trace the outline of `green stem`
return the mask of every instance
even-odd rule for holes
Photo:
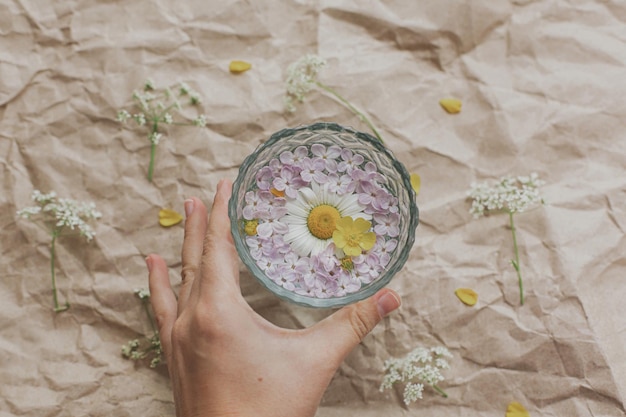
[[[520,296],[520,304],[523,305],[524,303],[524,291],[519,258],[519,253],[516,235],[516,229],[514,223],[514,216],[513,212],[509,212],[510,225],[512,233],[514,249],[515,259],[511,261],[512,264],[517,273],[519,286]]]
[[[448,394],[436,385],[432,385],[433,388],[441,395],[446,398],[448,398]]]
[[[149,166],[148,175],[147,177],[149,182],[152,182],[154,165],[154,161],[156,148],[156,144],[155,143],[151,143],[150,163]]]
[[[149,182],[152,182],[153,177],[154,165],[155,156],[156,150],[156,143],[155,143],[151,141],[150,163],[149,166],[148,175],[147,177]],[[158,122],[154,119],[152,130],[152,134],[153,134],[157,133],[158,129]]]
[[[177,122],[173,122],[169,125],[176,126],[194,126],[194,124],[193,123]]]
[[[334,96],[343,104],[363,121],[372,131],[381,143],[385,143],[377,130],[371,122],[366,116],[366,115],[353,106],[349,101],[342,96],[334,89],[316,80],[316,84],[321,88]]]
[[[55,264],[56,252],[56,240],[59,235],[59,231],[55,229],[52,233],[52,239],[50,247],[50,265],[52,286],[53,294],[54,310],[56,313],[64,311],[69,308],[69,303],[66,302],[63,307],[59,306],[57,289],[56,284]]]
[[[176,102],[175,102],[170,105],[162,110],[156,117],[160,120],[164,117],[166,113],[168,113],[171,109],[176,107]],[[155,113],[156,115],[156,112]]]
[[[148,306],[148,302],[145,300],[143,299],[141,300],[143,308],[147,316],[151,326],[153,333],[157,333],[157,329],[149,309]]]

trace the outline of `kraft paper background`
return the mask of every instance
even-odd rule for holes
[[[131,362],[120,355],[121,344],[152,333],[132,289],[148,286],[144,257],[153,251],[165,256],[173,284],[179,281],[182,226],[165,229],[158,225],[158,209],[165,207],[183,211],[182,200],[194,194],[210,204],[219,178],[235,178],[241,161],[277,129],[328,120],[367,131],[367,127],[329,96],[315,91],[295,114],[285,114],[282,102],[287,65],[307,53],[319,54],[330,62],[320,78],[368,113],[397,157],[423,180],[418,200],[421,221],[408,263],[389,285],[403,296],[403,307],[380,324],[346,360],[329,386],[318,416],[504,416],[508,402],[521,401],[533,416],[625,416],[626,385],[626,320],[622,301],[626,298],[626,4],[622,1],[515,0],[363,1],[338,0],[232,1],[105,1],[0,0],[0,416],[172,416],[174,410],[167,372]],[[146,131],[114,120],[119,108],[132,109],[131,95],[149,76],[162,88],[185,82],[202,94],[207,129],[171,126],[158,147],[153,184],[146,180],[150,149]],[[58,282],[62,297],[70,299],[72,309],[56,316],[51,309],[48,235],[36,225],[16,217],[15,210],[31,205],[31,190],[56,191],[60,196],[95,202],[103,215],[91,245],[75,237],[58,240]],[[466,194],[472,182],[537,172],[548,184],[541,189],[547,205],[516,217],[527,303],[520,307],[507,215],[472,219]],[[416,346],[447,345],[455,357],[442,385],[449,395],[446,400],[427,388],[424,399],[406,408],[401,401],[402,390],[378,392],[385,358],[404,355]],[[242,267],[242,291],[254,309],[274,323],[291,328],[307,327],[330,313],[286,304],[260,287]],[[453,294],[458,287],[474,288],[480,296],[477,306],[465,307]],[[437,103],[443,97],[457,97],[464,102],[461,114],[446,114]],[[251,62],[252,70],[239,75],[229,74],[228,63],[235,59]]]

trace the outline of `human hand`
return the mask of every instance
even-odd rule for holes
[[[227,208],[233,184],[223,179],[218,185],[210,218],[204,205],[197,197],[185,201],[186,220],[182,256],[182,282],[177,299],[171,287],[166,263],[160,256],[153,254],[147,257],[152,307],[158,324],[161,342],[172,383],[177,417],[247,416],[296,417],[313,416],[331,379],[344,358],[385,316],[400,306],[400,298],[393,290],[383,289],[370,298],[343,308],[310,328],[299,330],[282,329],[270,323],[253,311],[240,293],[238,259],[231,234]]]

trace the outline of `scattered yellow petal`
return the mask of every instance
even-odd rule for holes
[[[460,112],[461,111],[462,103],[460,100],[452,98],[444,98],[439,101],[439,103],[445,111],[451,114],[456,114]]]
[[[506,417],[530,417],[530,413],[526,410],[524,406],[517,402],[511,402],[508,406],[507,408]]]
[[[465,304],[469,306],[472,306],[476,304],[478,299],[478,295],[474,290],[467,288],[460,288],[455,291],[456,296]]]
[[[166,227],[170,227],[175,225],[179,223],[183,220],[183,216],[177,212],[173,210],[169,209],[161,209],[159,212],[159,222],[161,226]]]
[[[285,191],[278,190],[275,188],[271,188],[270,191],[274,196],[279,197],[284,197],[285,195]]]
[[[231,61],[229,65],[229,69],[231,73],[236,74],[242,73],[250,69],[251,68],[251,64],[247,62],[243,61],[233,60],[235,61]]]
[[[418,195],[421,187],[421,179],[419,175],[413,172],[410,176],[410,182],[412,187],[416,194],[416,196]]]

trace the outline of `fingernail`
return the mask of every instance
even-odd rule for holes
[[[145,258],[145,261],[149,272],[151,272],[152,268],[152,260],[150,256],[149,256]]]
[[[194,203],[193,199],[188,199],[184,201],[184,206],[186,217],[188,217],[192,214],[194,207]]]
[[[401,306],[401,300],[393,292],[389,291],[382,295],[377,301],[377,308],[379,313],[381,317],[384,317]]]

